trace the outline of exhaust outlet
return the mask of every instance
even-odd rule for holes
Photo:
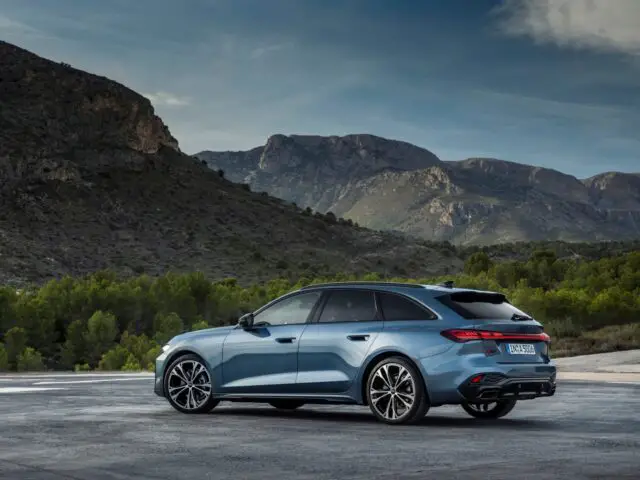
[[[480,399],[487,400],[494,400],[498,398],[499,392],[498,390],[486,390],[482,392],[478,395],[479,400]]]

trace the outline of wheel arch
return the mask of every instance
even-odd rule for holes
[[[166,377],[167,370],[171,365],[174,361],[180,357],[187,355],[195,355],[206,364],[208,368],[210,368],[203,356],[193,349],[186,347],[173,352],[168,356],[164,363],[162,374],[162,378]]]
[[[408,355],[396,350],[388,350],[374,354],[368,361],[360,378],[359,393],[362,404],[368,405],[366,389],[368,378],[375,365],[386,358],[395,357],[401,357],[407,361],[418,371],[422,378],[426,396],[430,399],[427,381],[423,372],[417,362],[416,362]]]

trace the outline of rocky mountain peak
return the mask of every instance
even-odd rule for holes
[[[492,158],[476,157],[457,162],[451,162],[461,169],[471,171],[477,175],[482,174],[493,179],[500,179],[501,184],[508,184],[515,188],[520,187],[535,188],[540,191],[553,195],[560,194],[566,199],[577,202],[588,202],[588,193],[581,181],[570,175],[552,169]]]
[[[636,173],[607,172],[585,179],[583,182],[588,189],[592,200],[602,208],[625,209],[629,209],[640,210],[640,174]]]
[[[146,154],[154,153],[165,146],[178,151],[178,143],[161,120],[157,117],[149,100],[130,89],[112,80],[78,70],[66,64],[53,62],[14,45],[0,41],[0,155],[0,159],[10,152],[15,155],[16,151],[45,158],[92,146],[127,149]]]
[[[361,177],[386,169],[403,170],[415,170],[441,164],[440,159],[428,150],[403,142],[366,134],[355,134],[340,136],[293,135],[276,134],[268,138],[260,158],[258,167],[262,172],[272,174],[301,169],[325,175],[354,175]]]

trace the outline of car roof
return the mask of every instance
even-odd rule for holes
[[[436,285],[401,282],[367,281],[346,281],[344,282],[335,282],[312,284],[303,287],[298,291],[304,291],[320,289],[345,288],[352,288],[378,290],[399,291],[413,291],[420,290],[424,292],[429,292],[433,294],[446,293],[450,293],[466,291],[481,291],[465,288],[457,288],[452,286],[452,282],[447,284],[440,284]],[[485,292],[488,293],[495,293],[493,292]]]

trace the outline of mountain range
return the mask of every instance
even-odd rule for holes
[[[373,272],[385,274],[437,275],[460,270],[463,261],[449,250],[440,251],[426,242],[394,233],[368,230],[329,215],[313,215],[282,200],[229,181],[181,151],[177,141],[146,98],[117,82],[47,59],[9,43],[0,43],[0,283],[17,285],[108,269],[122,275],[201,271],[214,280],[232,277],[243,283],[256,282],[280,276],[309,276]]]
[[[339,136],[288,135],[277,134],[268,138],[265,145],[246,151],[203,151],[194,156],[212,169],[222,170],[227,178],[315,211],[332,213],[372,229],[398,231],[431,240],[484,245],[507,242],[552,240],[573,241],[608,241],[640,238],[640,174],[608,172],[584,180],[551,169],[491,158],[471,158],[459,161],[444,161],[428,150],[403,142],[366,134]]]

